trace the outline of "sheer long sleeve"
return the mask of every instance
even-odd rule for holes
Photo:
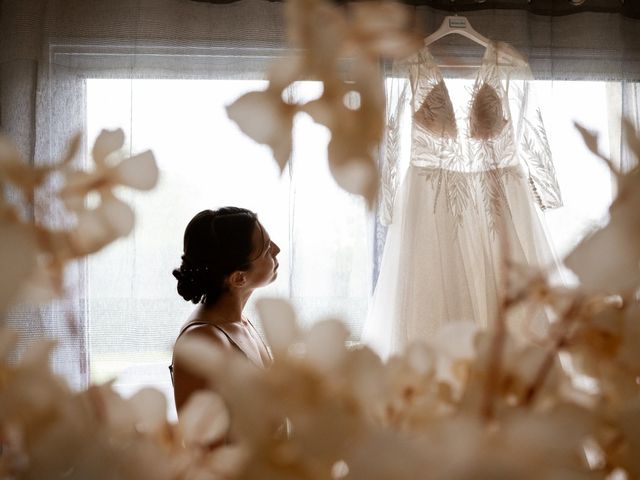
[[[386,82],[386,128],[381,157],[381,182],[379,212],[380,222],[384,225],[390,225],[393,220],[393,213],[395,198],[399,183],[399,178],[401,143],[401,122],[406,105],[410,97],[409,81],[406,67],[398,63],[394,63]]]
[[[536,99],[535,84],[531,79],[530,71],[527,67],[524,73],[518,72],[520,78],[511,79],[509,87],[510,106],[515,130],[517,151],[520,160],[528,171],[528,182],[532,193],[539,207],[543,210],[562,206],[561,194],[554,167],[549,143],[541,111]]]

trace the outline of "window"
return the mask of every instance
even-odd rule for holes
[[[563,208],[545,212],[544,217],[557,254],[562,257],[569,253],[584,236],[608,222],[607,210],[615,194],[613,180],[607,166],[587,149],[573,122],[576,121],[599,133],[601,151],[606,155],[610,154],[609,137],[609,122],[611,106],[609,102],[608,82],[598,81],[539,81],[537,87],[552,150],[554,162],[563,197]]]
[[[304,324],[329,316],[346,319],[356,335],[365,318],[371,282],[370,218],[363,201],[340,190],[329,174],[325,155],[328,132],[303,114],[296,118],[292,165],[281,175],[268,149],[251,141],[227,118],[224,107],[245,92],[266,87],[264,82],[255,80],[89,79],[86,83],[86,122],[89,147],[101,128],[124,128],[131,153],[153,148],[162,174],[158,188],[148,193],[121,192],[136,210],[137,224],[132,235],[115,243],[88,260],[88,306],[91,373],[93,381],[103,381],[117,376],[116,388],[125,396],[148,384],[164,390],[169,399],[173,398],[167,368],[175,335],[194,307],[177,296],[171,270],[179,265],[183,230],[191,216],[199,210],[229,204],[247,207],[257,212],[266,227],[282,249],[279,280],[256,294],[290,297]],[[608,124],[607,84],[603,82],[538,82],[541,103],[565,206],[543,214],[558,256],[566,254],[587,232],[606,221],[606,211],[614,193],[607,167],[588,152],[573,124],[574,119],[602,133],[605,153]],[[300,82],[295,89],[296,98],[307,99],[318,96],[321,86],[313,82]],[[452,80],[452,88],[468,88],[464,80]]]
[[[146,193],[120,192],[136,211],[135,232],[88,259],[88,324],[92,381],[103,381],[117,376],[116,388],[123,394],[130,394],[146,384],[161,388],[172,398],[168,368],[174,338],[194,307],[177,296],[171,270],[179,266],[184,228],[192,216],[200,210],[226,205],[242,206],[256,211],[272,238],[281,246],[279,277],[274,284],[257,292],[254,297],[278,295],[291,299],[303,323],[326,317],[350,319],[356,333],[364,319],[370,288],[367,227],[368,217],[364,201],[340,190],[329,173],[326,158],[328,131],[304,115],[296,117],[293,164],[281,176],[268,148],[250,141],[227,117],[224,107],[247,91],[265,88],[265,82],[245,80],[217,80],[89,79],[86,84],[88,149],[102,128],[123,127],[132,154],[152,147],[161,171],[161,179],[156,189]],[[294,88],[297,99],[317,97],[322,86],[313,82],[301,82]],[[258,320],[250,305],[249,317]]]

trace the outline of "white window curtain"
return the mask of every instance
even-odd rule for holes
[[[181,0],[1,0],[0,21],[0,128],[15,140],[27,159],[39,165],[59,158],[71,133],[86,131],[82,163],[99,128],[123,127],[132,153],[154,147],[164,176],[156,192],[128,197],[139,214],[135,233],[93,258],[69,268],[69,297],[48,306],[15,309],[4,321],[23,334],[24,342],[44,336],[57,338],[60,344],[52,363],[77,388],[119,373],[123,391],[147,384],[168,388],[166,364],[173,340],[191,307],[176,295],[171,270],[180,262],[182,229],[197,210],[235,203],[254,209],[283,248],[280,279],[264,293],[290,297],[307,323],[327,315],[345,318],[358,338],[383,245],[384,231],[365,210],[362,202],[339,191],[327,174],[323,153],[327,133],[304,116],[296,122],[295,157],[282,178],[266,151],[224,124],[220,105],[248,88],[258,88],[269,60],[282,54],[284,30],[281,3],[253,0],[217,5]],[[587,13],[549,18],[523,11],[484,10],[467,14],[474,28],[490,38],[507,41],[529,57],[535,78],[545,81],[550,94],[543,101],[553,106],[562,82],[607,81],[606,101],[608,146],[622,165],[629,158],[620,139],[620,111],[638,121],[638,84],[640,73],[639,21],[616,14]],[[434,54],[478,58],[478,49],[463,39],[452,36],[438,43]],[[61,227],[68,221],[60,206],[51,204],[48,192],[41,192],[36,219]],[[426,7],[416,7],[415,28],[425,34],[437,29],[445,13]],[[585,156],[578,154],[566,164],[564,184],[570,185],[580,177]],[[553,127],[553,119],[546,128],[558,150],[566,151],[565,127]],[[295,96],[317,96],[319,86],[302,82],[288,94]],[[194,120],[194,111],[206,120]]]

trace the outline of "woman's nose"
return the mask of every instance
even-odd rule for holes
[[[275,257],[281,251],[279,246],[274,242],[272,240],[272,248],[273,256]]]

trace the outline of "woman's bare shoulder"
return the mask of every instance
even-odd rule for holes
[[[184,331],[180,338],[203,338],[212,342],[221,347],[228,348],[232,348],[232,345],[223,331],[210,323],[198,321],[197,319],[193,319],[185,324]]]

